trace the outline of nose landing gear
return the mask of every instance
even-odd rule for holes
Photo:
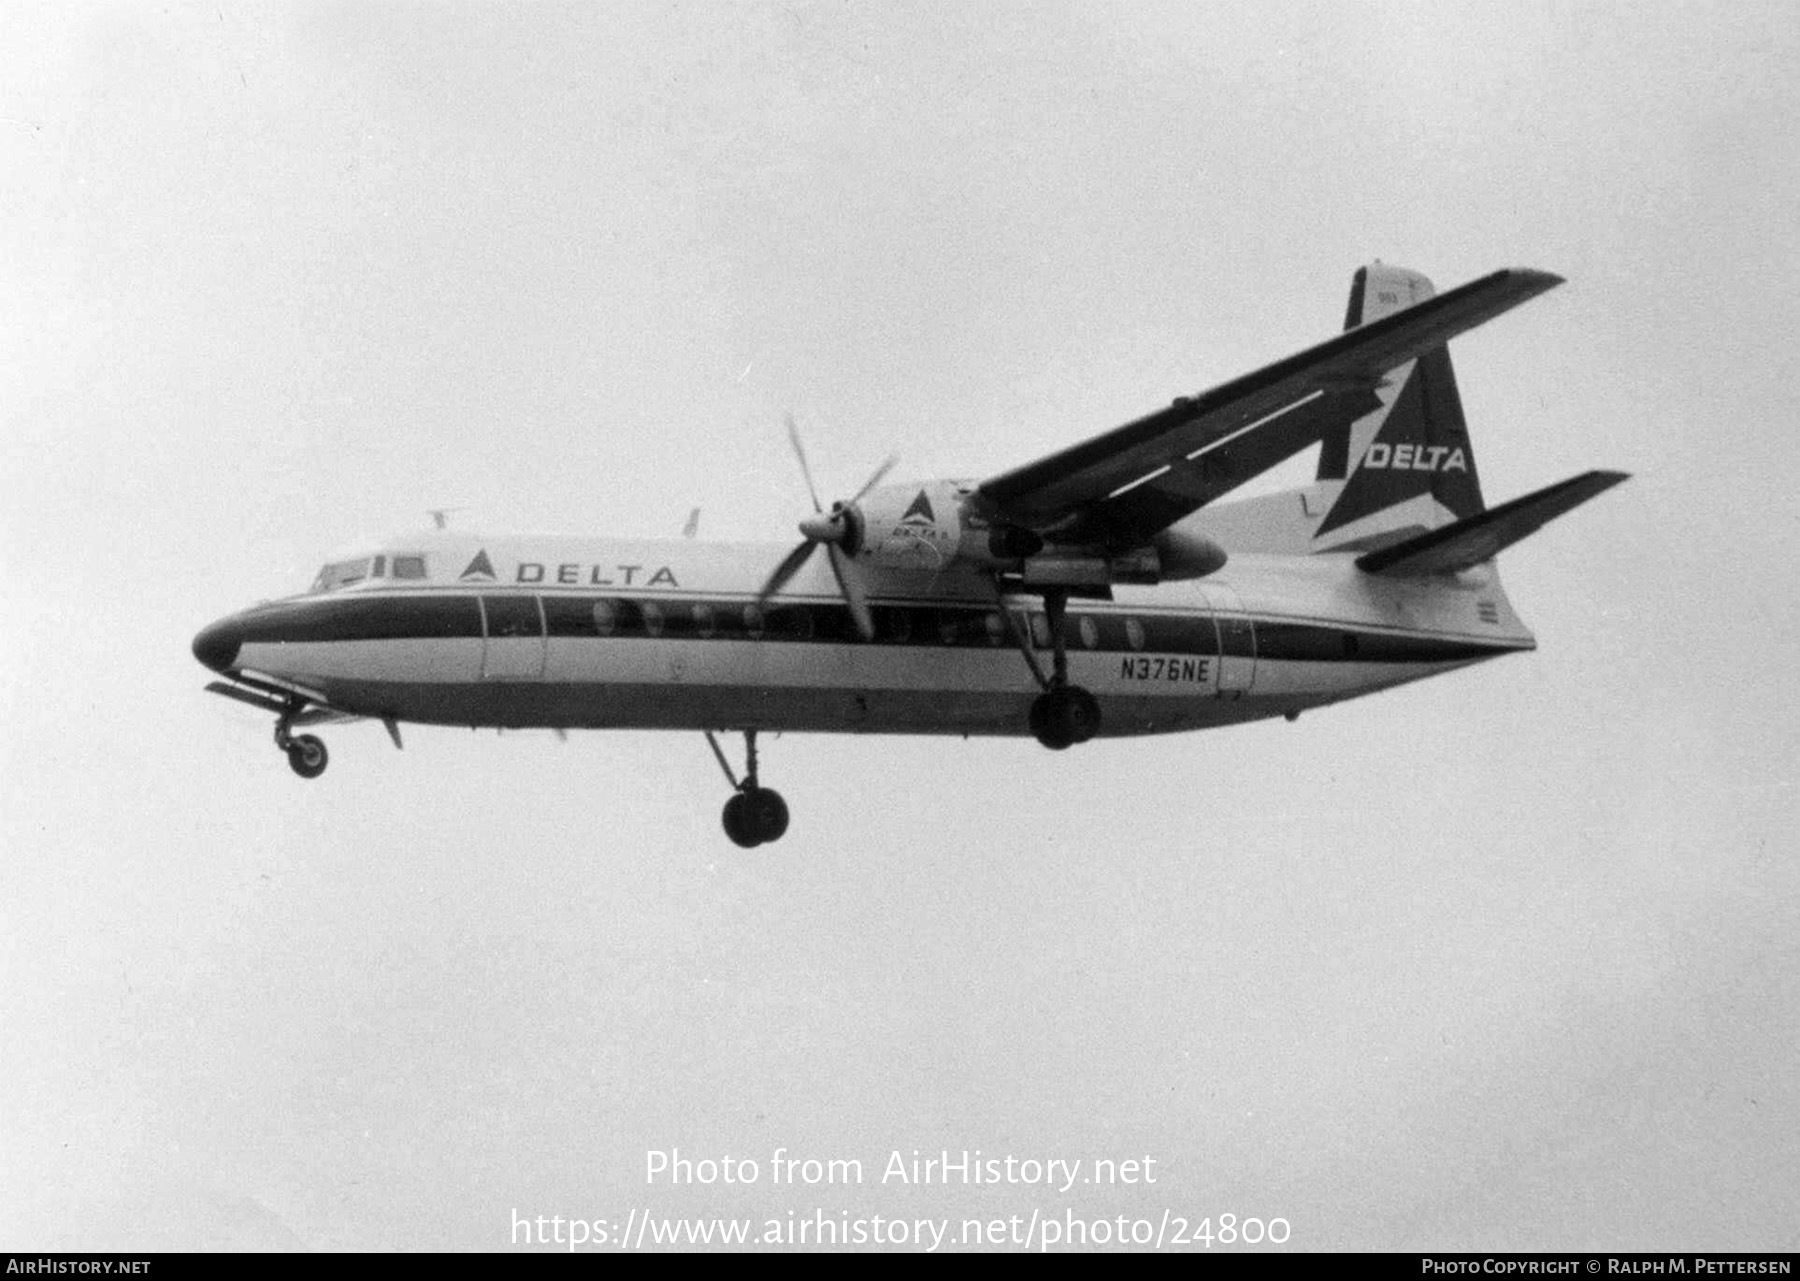
[[[314,779],[325,773],[329,760],[329,754],[323,741],[311,734],[291,735],[292,720],[304,706],[297,698],[277,721],[274,736],[275,745],[287,755],[290,766],[296,774],[305,779]]]
[[[713,733],[708,731],[705,736],[735,792],[723,808],[722,823],[728,838],[739,847],[747,849],[779,840],[788,828],[789,814],[785,801],[778,792],[759,786],[754,729],[744,732],[746,744],[746,778],[740,782],[731,768]]]

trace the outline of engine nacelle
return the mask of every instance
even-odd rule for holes
[[[957,559],[987,569],[1016,569],[1021,562],[1044,549],[1043,537],[1022,527],[993,524],[970,510],[967,500],[973,487],[955,482],[933,482],[922,485],[885,487],[873,491],[858,504],[855,515],[857,556],[883,568],[935,572]]]
[[[1163,580],[1158,556],[1154,549],[1142,548],[1122,555],[1108,556],[1072,554],[1055,551],[1047,552],[1025,559],[1020,567],[1020,581],[1026,587],[1083,587],[1100,588],[1119,583],[1153,585]]]
[[[1172,526],[1154,536],[1150,543],[1158,555],[1163,581],[1176,581],[1205,577],[1223,567],[1229,557],[1223,547],[1209,537]]]
[[[851,551],[857,558],[887,569],[937,572],[961,555],[966,536],[962,502],[968,489],[953,482],[932,482],[921,485],[879,487],[856,504],[856,546]]]
[[[1203,535],[1171,529],[1154,536],[1150,545],[1117,555],[1076,548],[1049,548],[1040,534],[1018,526],[997,525],[969,510],[972,487],[949,480],[919,485],[877,487],[841,514],[850,527],[843,549],[861,562],[889,570],[936,573],[958,560],[981,568],[1018,574],[1026,585],[1100,587],[1115,583],[1146,584],[1202,577],[1215,571],[1227,561],[1223,548]]]

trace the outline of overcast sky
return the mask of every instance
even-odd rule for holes
[[[0,1248],[505,1248],[512,1215],[745,1214],[1284,1216],[1302,1248],[1797,1249],[1800,1004],[1795,393],[1800,307],[1800,26],[1792,5],[612,4],[74,5],[12,5],[0,54],[0,574]],[[1354,267],[1379,256],[1453,285],[1504,265],[1555,270],[1570,284],[1457,342],[1458,370],[1490,503],[1600,465],[1635,478],[1504,556],[1505,581],[1541,650],[1285,723],[1047,753],[1033,743],[797,736],[767,742],[763,770],[795,812],[781,844],[745,854],[718,830],[725,785],[698,735],[411,732],[397,754],[378,725],[330,729],[331,773],[302,784],[270,745],[267,717],[206,694],[188,642],[213,617],[301,587],[334,547],[460,505],[459,527],[675,536],[695,505],[706,537],[786,541],[808,505],[779,423],[797,413],[824,489],[847,493],[891,450],[904,477],[981,476],[1021,463],[1331,335]],[[1157,1160],[1154,1188],[907,1188],[878,1182],[891,1150]],[[645,1151],[764,1160],[777,1149],[865,1163],[857,1188],[647,1188]]]

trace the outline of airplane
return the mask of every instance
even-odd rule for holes
[[[241,610],[205,627],[192,642],[196,659],[221,677],[206,689],[275,715],[275,743],[301,778],[319,778],[329,761],[323,741],[296,728],[352,718],[379,718],[398,749],[401,722],[510,729],[673,729],[703,732],[732,789],[721,818],[728,839],[744,849],[779,840],[789,825],[786,802],[759,777],[756,735],[771,732],[1027,735],[1058,751],[1099,737],[1155,734],[1286,717],[1537,646],[1505,595],[1493,560],[1500,551],[1628,477],[1592,470],[1489,509],[1486,504],[1446,342],[1563,282],[1541,270],[1504,269],[1439,295],[1423,274],[1378,262],[1355,271],[1343,333],[1297,354],[1009,471],[984,478],[883,485],[891,458],[852,497],[823,506],[791,416],[788,432],[813,504],[793,548],[702,540],[484,536],[437,528],[357,548],[326,563],[306,592]],[[1320,457],[1312,483],[1269,495],[1220,501],[1248,480],[1317,445]],[[746,741],[741,778],[717,740],[732,731]]]

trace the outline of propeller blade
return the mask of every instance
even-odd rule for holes
[[[885,475],[899,462],[898,454],[891,454],[873,473],[847,505],[852,505],[861,499],[881,481]]]
[[[838,581],[858,633],[864,641],[872,640],[876,632],[860,574],[851,560],[835,543],[827,543],[826,547],[834,573]]]
[[[790,411],[785,417],[789,440],[800,466],[809,491],[815,513],[823,511],[805,453],[794,417]]]
[[[756,602],[759,608],[765,606],[768,600],[792,579],[810,556],[818,544],[808,540],[800,543],[784,558],[761,589]]]

